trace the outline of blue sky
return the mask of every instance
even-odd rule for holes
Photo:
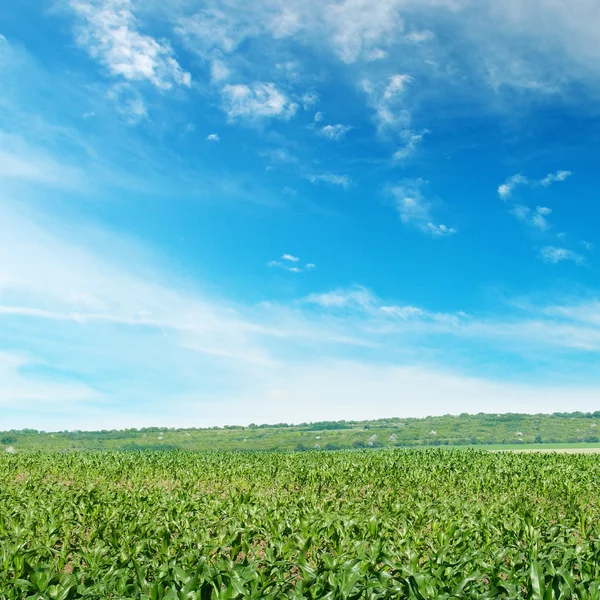
[[[156,425],[191,426],[475,412],[597,410],[600,397],[599,207],[598,183],[600,19],[595,1],[387,0],[277,0],[238,1],[38,0],[0,7],[0,428],[87,429]]]

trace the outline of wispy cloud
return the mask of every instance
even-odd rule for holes
[[[497,349],[507,343],[513,350],[517,341],[526,353],[535,348],[539,351],[554,348],[561,352],[567,349],[600,353],[600,303],[596,302],[541,305],[529,304],[520,306],[521,313],[483,318],[461,312],[443,313],[430,311],[423,307],[388,303],[366,288],[358,286],[347,289],[342,288],[327,292],[309,295],[303,302],[319,306],[328,316],[337,315],[352,320],[347,324],[350,328],[361,331],[370,339],[379,335],[392,339],[396,336],[406,337],[410,334],[419,336],[442,335],[455,338],[463,344],[470,340],[484,340]],[[386,341],[382,341],[383,346],[389,348]],[[566,359],[564,354],[560,354],[562,360]]]
[[[120,83],[110,87],[107,94],[109,99],[115,103],[118,111],[125,119],[128,124],[135,125],[148,118],[148,114],[147,109],[140,93],[131,85],[127,83]]]
[[[30,183],[41,184],[64,189],[79,189],[85,186],[86,179],[84,173],[70,164],[62,163],[41,149],[33,147],[20,137],[4,133],[0,129],[0,180],[18,180]]]
[[[138,250],[117,238],[99,236],[95,242],[104,246],[103,255],[94,253],[86,247],[87,232],[82,231],[76,240],[72,234],[63,239],[65,232],[41,227],[12,208],[5,206],[0,210],[1,226],[0,260],[3,265],[0,275],[0,290],[5,293],[10,292],[10,303],[4,302],[3,308],[24,311],[36,310],[30,316],[44,317],[65,315],[71,321],[109,322],[133,325],[142,325],[196,333],[221,330],[223,334],[222,341],[215,346],[216,351],[227,346],[225,331],[238,320],[235,315],[227,311],[218,316],[219,309],[199,296],[174,290],[157,279],[157,274],[150,271],[144,276],[122,269],[115,260],[120,252],[130,253],[133,260]]]
[[[41,366],[45,366],[43,360],[37,360],[33,357],[18,353],[0,352],[0,404],[5,410],[12,407],[29,410],[39,410],[46,406],[52,406],[58,404],[68,410],[73,404],[88,403],[101,403],[106,400],[101,393],[80,382],[62,382],[53,380],[49,377],[32,379],[23,372]]]
[[[129,81],[148,80],[160,89],[168,89],[175,85],[182,85],[187,87],[191,86],[191,75],[180,66],[169,43],[165,41],[158,41],[150,36],[142,34],[138,31],[138,23],[133,11],[133,3],[129,0],[70,0],[69,4],[78,17],[77,42],[83,48],[94,58],[99,60],[109,71],[112,75],[120,76]]]
[[[384,45],[393,38],[395,32],[403,29],[403,22],[399,14],[399,8],[395,2],[368,3],[362,0],[352,2],[334,3],[327,3],[323,8],[323,18],[325,29],[329,31],[329,40],[336,55],[345,63],[353,63],[363,55],[368,59]]]
[[[374,111],[374,119],[379,133],[384,139],[388,137],[396,138],[400,145],[392,155],[392,160],[397,163],[404,161],[411,157],[423,142],[425,135],[430,132],[426,129],[415,131],[411,128],[412,117],[407,105],[405,96],[408,86],[414,83],[413,77],[407,74],[396,74],[391,76],[383,83],[374,84],[368,79],[363,80],[362,87],[367,95],[367,102]]]
[[[222,90],[223,102],[223,107],[230,120],[244,119],[251,120],[270,118],[276,118],[287,120],[293,117],[297,113],[298,105],[292,101],[273,83],[261,83],[257,82],[250,85],[240,84],[229,84],[224,86]]]
[[[319,94],[315,92],[307,92],[302,95],[301,100],[302,105],[305,110],[309,110],[319,103],[320,99]]]
[[[350,187],[352,181],[349,176],[332,173],[322,173],[318,174],[312,174],[305,177],[312,183],[322,182],[330,185],[335,186],[341,187],[346,189]]]
[[[457,233],[457,229],[441,224],[437,224],[433,223],[432,212],[433,204],[424,194],[423,190],[425,182],[421,180],[408,180],[391,188],[390,191],[395,202],[395,207],[400,217],[401,222],[416,228],[435,237],[445,237]]]
[[[332,310],[357,311],[375,319],[394,322],[399,321],[403,322],[412,321],[428,321],[447,324],[458,325],[461,319],[467,316],[462,313],[452,315],[446,314],[432,313],[421,308],[409,305],[400,305],[388,304],[383,301],[370,290],[360,285],[349,289],[341,288],[328,292],[311,294],[304,299],[305,303],[317,305],[323,309]]]
[[[541,249],[540,254],[544,262],[551,264],[557,264],[561,262],[573,262],[578,265],[583,264],[584,260],[583,256],[571,250],[559,247],[551,246],[546,246]]]
[[[217,83],[226,81],[230,77],[231,73],[230,69],[226,65],[223,61],[216,59],[212,61],[210,69],[212,81]]]
[[[572,175],[571,171],[560,170],[555,173],[552,173],[539,180],[533,180],[521,174],[517,174],[510,177],[502,184],[498,188],[498,194],[503,200],[507,200],[512,195],[516,188],[523,186],[528,186],[532,187],[539,186],[548,187],[554,183],[564,181]]]
[[[547,187],[557,182],[563,182],[572,175],[572,171],[560,170],[553,174],[549,174],[541,180],[539,182],[540,185]]]
[[[354,289],[338,289],[330,292],[310,294],[305,300],[306,302],[318,305],[324,308],[338,308],[357,307],[364,310],[371,310],[377,306],[378,301],[371,291],[362,287],[358,287]]]
[[[519,220],[534,228],[544,231],[548,229],[550,225],[549,225],[547,217],[552,214],[552,210],[548,207],[543,207],[539,206],[533,211],[528,207],[518,204],[513,206],[513,207],[509,212]]]
[[[364,80],[362,84],[363,90],[366,92],[369,104],[373,109],[375,113],[375,120],[380,132],[389,129],[396,130],[406,128],[410,122],[410,114],[405,105],[404,100],[404,94],[408,85],[413,81],[412,77],[407,74],[394,74],[382,85],[376,85],[368,80]]]
[[[498,192],[499,196],[503,199],[509,198],[512,194],[515,188],[520,185],[526,185],[529,181],[527,178],[520,174],[517,174],[510,177],[502,184],[498,188]]]
[[[403,161],[413,155],[424,139],[424,135],[428,133],[427,129],[420,133],[416,133],[410,130],[406,130],[400,133],[403,145],[397,149],[393,156],[393,161]]]
[[[347,133],[352,130],[352,126],[340,124],[334,125],[327,125],[318,130],[319,135],[333,141],[338,141],[344,138]]]
[[[278,165],[298,165],[299,159],[286,148],[276,147],[278,148],[272,148],[259,152],[259,156],[268,160],[271,166]]]
[[[499,186],[498,193],[503,201],[508,202],[518,187],[542,187],[546,188],[555,183],[564,181],[570,177],[572,172],[564,170],[560,170],[545,176],[540,180],[531,179],[521,174],[517,174],[512,176]],[[548,206],[538,206],[534,209],[519,203],[514,203],[509,210],[510,214],[530,227],[532,231],[545,232],[546,239],[551,228],[549,217],[554,211]],[[582,256],[576,252],[565,248],[555,246],[550,244],[543,247],[538,253],[540,258],[549,265],[567,261],[581,264],[585,261]],[[566,236],[563,232],[555,235],[555,240],[561,240]]]
[[[267,265],[272,268],[279,268],[294,273],[299,273],[316,268],[315,263],[308,263],[302,266],[300,263],[300,258],[288,253],[284,253],[279,260],[273,260],[268,262]]]
[[[218,142],[220,141],[220,137],[219,134],[213,133],[211,134],[209,134],[206,138],[207,141],[214,142]]]

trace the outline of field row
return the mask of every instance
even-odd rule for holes
[[[152,599],[265,598],[539,598],[600,598],[600,462],[595,456],[494,453],[471,451],[391,451],[376,452],[287,453],[147,453],[15,454],[0,457],[0,597],[10,600],[25,598],[148,598]]]

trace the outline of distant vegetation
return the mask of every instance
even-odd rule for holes
[[[371,421],[327,421],[294,425],[281,424],[269,425],[230,426],[199,429],[193,428],[183,429],[151,428],[95,431],[66,431],[50,433],[30,429],[0,433],[0,449],[17,451],[41,450],[50,451],[91,450],[194,450],[297,451],[403,447],[511,445],[600,444],[600,410],[593,413],[555,413],[550,415],[498,414],[484,414],[413,418],[394,418]]]

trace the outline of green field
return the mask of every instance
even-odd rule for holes
[[[393,450],[371,452],[243,453],[146,452],[126,453],[6,453],[0,456],[0,598],[7,599],[139,598],[160,599],[293,598],[368,599],[383,598],[532,598],[541,600],[565,598],[600,599],[600,460],[595,455],[486,452],[475,450]]]
[[[9,431],[0,434],[0,450],[10,448],[16,451],[131,450],[175,450],[212,451],[216,450],[275,451],[339,450],[344,449],[447,446],[452,447],[486,446],[507,449],[514,447],[557,448],[578,445],[582,447],[600,447],[600,411],[593,413],[562,413],[547,415],[502,414],[450,415],[422,418],[394,418],[371,421],[344,421],[307,423],[292,425],[283,424],[174,429],[158,427],[126,430],[42,432],[37,430]]]

